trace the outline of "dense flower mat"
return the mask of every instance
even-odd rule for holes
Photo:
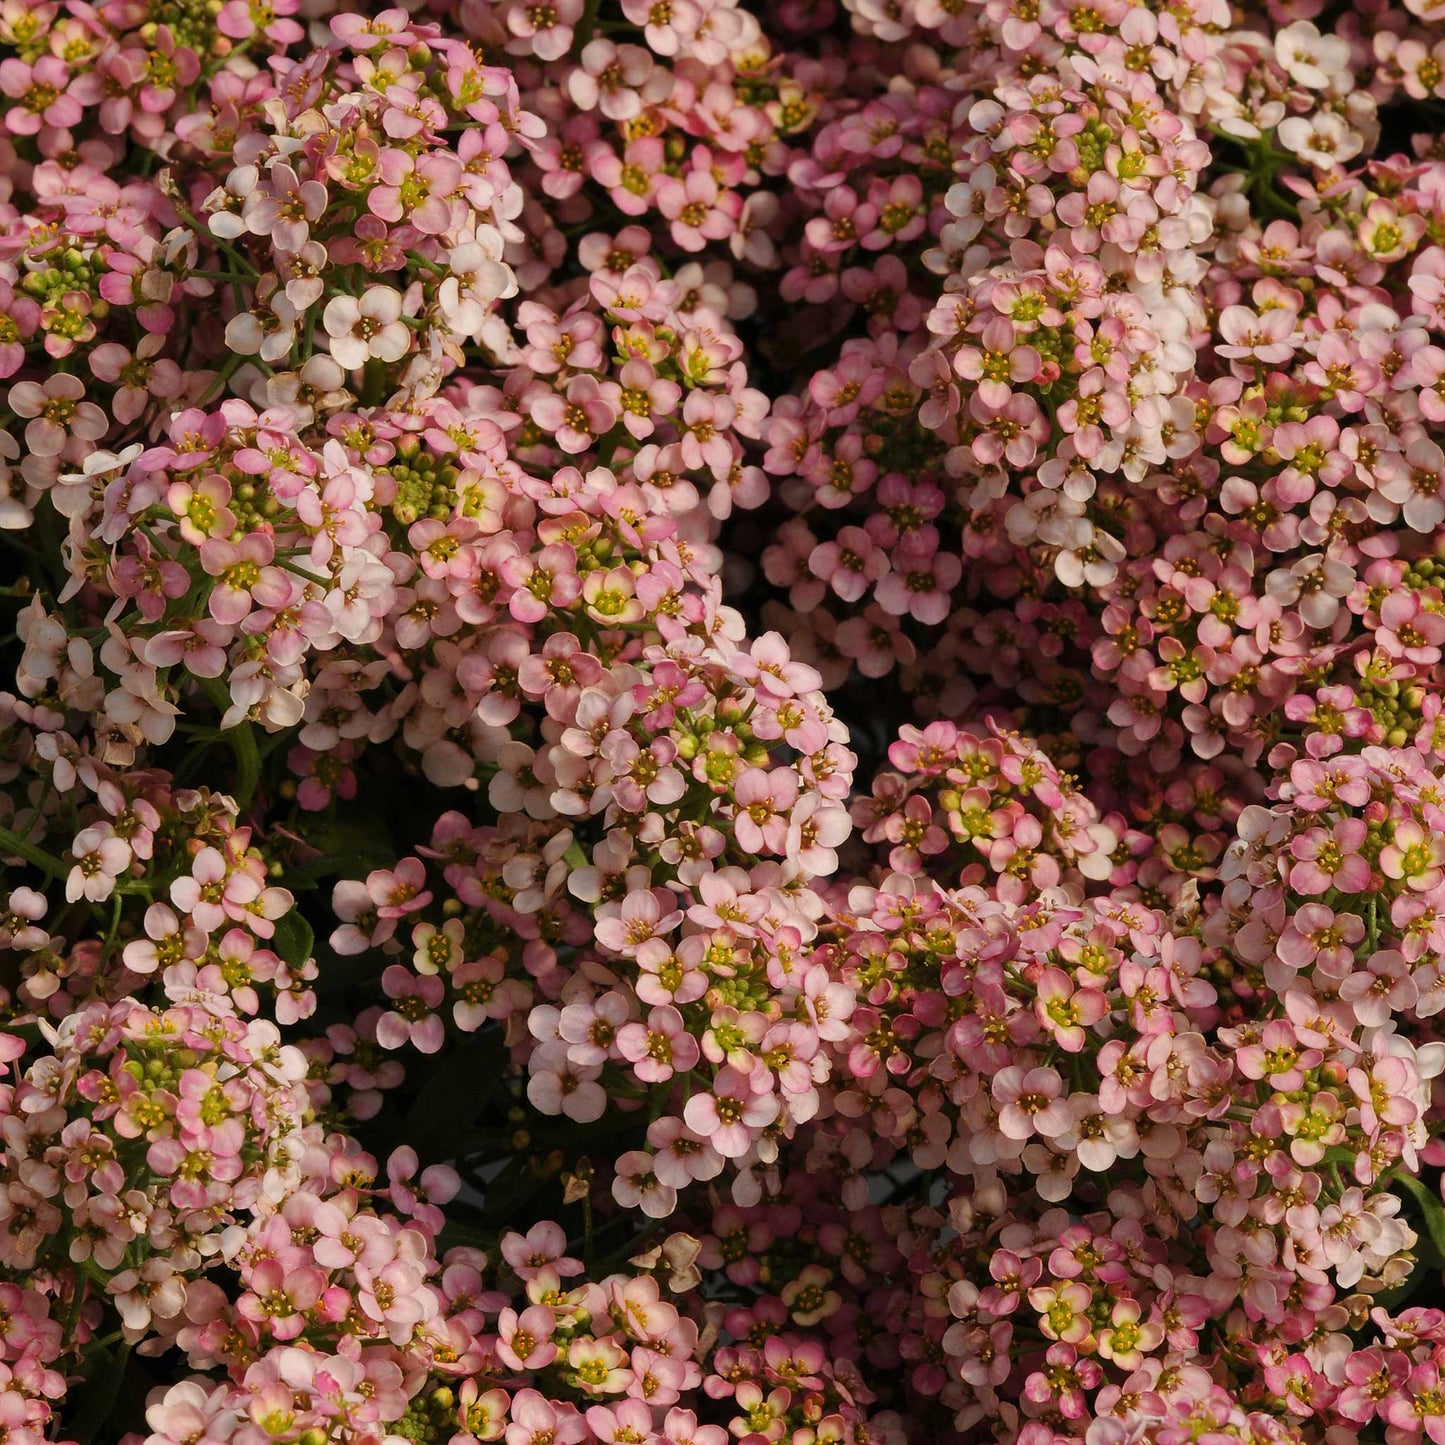
[[[386,11],[315,0],[0,0],[0,1180],[0,1440],[163,1445],[1063,1445],[1445,1445],[1445,306],[1445,3],[1293,0],[428,0]]]

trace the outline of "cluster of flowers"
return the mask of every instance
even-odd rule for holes
[[[211,1387],[196,1379],[171,1386],[146,1412],[155,1445],[233,1439],[256,1445],[317,1430],[322,1438],[377,1437],[380,1422],[389,1438],[527,1442],[556,1440],[715,1445],[753,1433],[763,1420],[775,1439],[815,1438],[810,1427],[839,1440],[859,1413],[846,1376],[788,1327],[788,1316],[765,1312],[768,1349],[707,1349],[697,1315],[700,1242],[677,1234],[629,1262],[629,1269],[588,1281],[582,1260],[567,1255],[564,1231],[551,1221],[501,1236],[496,1265],[480,1249],[456,1246],[437,1259],[424,1207],[395,1231],[356,1200],[365,1182],[298,1193],[289,1219],[277,1215],[259,1262],[241,1264],[249,1287],[230,1318],[202,1308],[176,1338],[195,1355],[230,1359],[236,1383]],[[699,1424],[695,1411],[678,1403],[701,1385],[710,1399],[731,1400],[724,1424]],[[753,1332],[747,1311],[735,1311],[726,1326],[741,1337]],[[361,1181],[371,1161],[358,1155],[353,1172]]]
[[[1435,949],[1414,918],[1436,918],[1440,780],[1414,751],[1369,750],[1334,769],[1302,759],[1275,809],[1247,808],[1219,871],[1224,884],[1195,923],[1111,894],[1071,904],[1039,899],[1019,908],[998,887],[943,888],[897,873],[872,889],[855,884],[822,927],[836,966],[862,997],[839,1076],[831,1140],[813,1143],[816,1164],[836,1150],[866,1189],[866,1173],[907,1159],[925,1178],[941,1170],[969,1186],[951,1198],[950,1262],[917,1302],[947,1297],[948,1311],[919,1316],[909,1358],[936,1359],[946,1368],[914,1378],[973,1423],[1001,1415],[1004,1383],[1047,1351],[1025,1388],[1025,1417],[1056,1407],[1066,1379],[1074,1417],[1110,1411],[1121,1381],[1099,1367],[1110,1360],[1174,1406],[1191,1401],[1194,1383],[1176,1378],[1181,1394],[1160,1385],[1185,1347],[1229,1363],[1241,1398],[1258,1368],[1289,1363],[1270,1395],[1305,1398],[1319,1418],[1360,1357],[1346,1326],[1370,1292],[1393,1289],[1407,1278],[1416,1238],[1389,1177],[1430,1153],[1431,1080],[1445,1067],[1445,1048],[1420,1029],[1438,1011]],[[1373,1416],[1344,1412],[1337,1423],[1348,1429]]]
[[[435,0],[388,10],[311,0],[0,3],[0,648],[13,681],[0,696],[0,1434],[19,1445],[475,1445],[1148,1445],[1445,1441],[1445,1198],[1445,164],[1431,118],[1445,95],[1445,21],[1436,5],[1032,0]]]
[[[1212,38],[1207,5],[1162,31],[1145,10],[1120,7],[1075,36],[1062,7],[1001,33],[980,55],[1019,66],[1019,79],[954,112],[958,180],[931,207],[918,267],[942,276],[931,312],[916,304],[840,344],[837,357],[773,410],[766,464],[798,518],[785,524],[763,558],[764,573],[802,620],[799,641],[873,677],[897,667],[909,691],[936,692],[961,671],[958,635],[974,629],[990,598],[1062,584],[1094,604],[1072,617],[1041,683],[1048,702],[1103,711],[1114,744],[1169,768],[1184,749],[1209,759],[1228,749],[1254,760],[1274,739],[1281,704],[1322,681],[1362,687],[1389,734],[1420,719],[1394,700],[1438,660],[1430,608],[1431,537],[1441,522],[1439,451],[1428,432],[1439,418],[1440,163],[1427,155],[1343,176],[1326,163],[1282,192],[1274,180],[1293,136],[1284,114],[1319,92],[1347,91],[1357,116],[1393,94],[1399,78],[1360,36],[1326,35],[1300,20],[1266,38],[1248,29]],[[1248,89],[1231,68],[1239,44],[1284,78],[1275,146],[1216,112]],[[1206,127],[1236,139],[1249,158],[1243,192],[1222,180],[1208,203],[1199,189]],[[1037,73],[1038,24],[1065,42],[1047,78]],[[974,702],[962,679],[945,695],[944,716]],[[1374,76],[1374,91],[1349,90],[1352,58]],[[1010,609],[991,625],[1010,631],[1038,619]],[[861,157],[853,193],[869,187],[875,153]],[[962,523],[950,545],[940,523]]]
[[[887,754],[896,769],[875,774],[871,798],[858,800],[853,811],[864,842],[891,844],[886,861],[891,872],[971,885],[989,876],[1002,897],[1015,904],[1068,882],[1111,878],[1124,830],[1099,819],[1095,808],[1034,742],[995,726],[989,736],[941,720],[922,729],[906,724]],[[961,869],[947,855],[961,850]]]

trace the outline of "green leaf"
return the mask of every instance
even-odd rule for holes
[[[314,947],[314,932],[310,924],[298,909],[294,908],[277,921],[272,942],[273,950],[288,964],[299,969],[312,958]]]
[[[447,1049],[420,1089],[397,1137],[414,1148],[423,1165],[453,1158],[460,1138],[490,1101],[490,1087],[500,1073],[503,1064],[500,1031],[489,1028],[455,1041]]]
[[[373,957],[370,951],[353,955],[338,955],[323,942],[315,951],[319,974],[311,986],[321,995],[335,996],[357,987],[374,988],[387,962],[385,958]]]
[[[532,1172],[523,1156],[514,1156],[503,1169],[480,1190],[485,1217],[498,1228],[511,1227],[512,1222],[524,1216],[528,1202],[546,1187],[556,1189],[558,1181],[551,1177],[539,1177]],[[546,1213],[536,1217],[552,1217]]]
[[[1403,1284],[1393,1289],[1370,1296],[1372,1306],[1376,1306],[1384,1309],[1391,1314],[1397,1313],[1414,1295],[1421,1287],[1426,1271],[1417,1268]]]
[[[480,1227],[456,1218],[449,1212],[439,1238],[440,1247],[439,1253],[454,1246],[466,1245],[483,1249],[492,1252],[496,1251],[499,1236],[498,1231]]]
[[[102,1351],[88,1361],[84,1386],[72,1390],[73,1397],[82,1402],[80,1410],[68,1424],[64,1433],[80,1445],[89,1445],[108,1420],[120,1391],[129,1360],[130,1346],[121,1343],[112,1354]]]
[[[1392,1177],[1389,1182],[1393,1186],[1399,1185],[1410,1196],[1422,1218],[1427,1239],[1439,1259],[1445,1260],[1445,1202],[1418,1178],[1412,1175],[1402,1173]]]
[[[316,887],[322,880],[339,876],[363,879],[373,869],[394,865],[399,851],[386,832],[384,809],[363,823],[334,822],[314,832],[308,827],[303,830],[302,840],[316,855],[288,866],[280,881],[293,891]]]

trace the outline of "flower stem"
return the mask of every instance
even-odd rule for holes
[[[278,554],[273,560],[280,567],[302,578],[311,583],[328,589],[331,584],[331,578],[320,576],[293,563],[286,558]]]
[[[591,39],[598,20],[598,14],[600,7],[599,0],[586,0],[583,13],[575,29],[571,56],[578,58]]]
[[[261,764],[254,729],[250,722],[242,722],[228,733],[238,767],[238,779],[236,797],[240,810],[244,813],[250,805],[260,778]]]
[[[46,850],[30,842],[11,830],[0,827],[0,853],[9,853],[23,858],[52,877],[59,878],[67,871],[64,863],[57,857]]]
[[[231,747],[237,766],[237,779],[233,794],[241,813],[250,805],[260,778],[261,762],[253,725],[244,720],[230,728],[224,728],[223,733]],[[206,679],[204,685],[207,696],[224,714],[231,704],[230,694],[218,679]]]

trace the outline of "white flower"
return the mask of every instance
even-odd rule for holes
[[[19,456],[19,441],[7,432],[0,432],[0,530],[24,530],[33,523],[30,492],[22,476],[15,472],[9,464]]]
[[[242,312],[228,321],[225,332],[226,345],[241,356],[259,355],[269,366],[281,363],[289,357],[294,346],[300,313],[283,292],[275,292],[265,305],[258,302],[256,311]]]
[[[1336,35],[1323,36],[1311,21],[1299,20],[1279,31],[1275,37],[1276,59],[1298,85],[1317,90],[1329,89],[1334,76],[1345,73],[1349,69],[1350,47],[1347,41]]]
[[[1281,121],[1277,130],[1278,140],[1283,147],[1322,170],[1330,171],[1359,154],[1364,146],[1363,137],[1356,133],[1341,116],[1326,110],[1309,118],[1289,117]]]
[[[481,227],[475,238],[453,248],[448,259],[448,275],[438,289],[438,308],[449,330],[456,336],[473,338],[480,334],[494,301],[516,294],[518,288],[514,274],[501,260],[503,240],[495,228]]]
[[[373,357],[389,362],[397,361],[405,355],[410,345],[409,331],[402,319],[402,295],[387,286],[373,286],[359,299],[345,296],[335,297],[327,305],[323,313],[323,323],[331,341],[331,355],[347,371],[361,368]]]
[[[83,897],[92,902],[104,901],[113,893],[116,877],[130,867],[132,856],[130,846],[104,826],[85,828],[75,837],[71,850],[75,863],[67,879],[66,896],[70,903]]]

